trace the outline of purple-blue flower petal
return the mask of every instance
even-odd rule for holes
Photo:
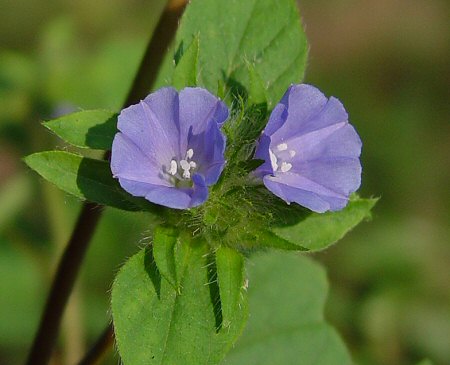
[[[121,111],[118,120],[118,129],[133,141],[136,145],[145,155],[159,163],[165,161],[175,155],[179,154],[178,139],[173,137],[178,132],[178,96],[175,89],[169,88],[163,88],[152,94],[138,104],[129,107]]]
[[[201,155],[196,158],[200,166],[203,166],[198,171],[204,175],[207,185],[211,185],[217,182],[224,167],[225,163],[224,155],[226,142],[226,139],[224,135],[220,130],[216,122],[211,119],[207,128],[202,134],[190,136],[189,141],[189,146],[195,151],[202,151]],[[210,142],[214,140],[214,144]]]
[[[111,169],[114,177],[140,182],[170,186],[170,184],[163,179],[158,171],[158,166],[153,160],[149,158],[125,135],[119,132],[116,135],[114,139],[112,148],[114,152],[111,157]],[[135,167],[139,165],[139,169]]]
[[[202,176],[196,173],[193,178],[194,184],[192,188],[182,188],[159,186],[148,186],[147,193],[145,196],[146,199],[154,203],[176,209],[188,209],[202,204],[208,198],[208,189]]]
[[[255,172],[256,176],[261,177],[268,174],[273,174],[273,169],[270,160],[269,150],[271,141],[270,137],[264,133],[262,134],[258,143],[258,146],[255,152],[255,159],[264,160],[264,163],[260,166],[258,168]]]
[[[194,174],[192,178],[194,185],[193,193],[191,197],[190,207],[194,207],[200,205],[205,201],[207,200],[208,195],[208,191],[207,184],[204,178],[201,174]]]
[[[340,101],[332,97],[328,100],[316,87],[302,84],[291,86],[272,113],[268,124],[261,137],[254,157],[264,159],[265,163],[256,170],[256,176],[263,176],[263,181],[267,188],[288,203],[295,202],[317,212],[342,209],[348,201],[349,195],[359,188],[361,180],[361,167],[359,159],[361,148],[361,141],[355,130],[348,122],[348,115]]]
[[[264,177],[264,184],[269,190],[282,199],[289,203],[295,202],[311,210],[319,213],[323,213],[330,210],[332,211],[339,210],[346,206],[348,200],[341,198],[323,196],[310,191],[303,190],[299,188],[292,187]]]
[[[202,134],[208,127],[210,122],[216,124],[216,126],[221,127],[228,117],[228,109],[222,101],[204,89],[199,87],[193,88],[188,87],[180,91],[179,98],[180,118],[179,116],[180,134],[180,149],[185,150],[186,148],[189,134],[194,135]]]
[[[177,209],[191,208],[204,202],[208,195],[208,186],[217,182],[224,166],[225,137],[219,128],[228,117],[228,110],[225,104],[206,90],[199,88],[187,88],[178,93],[174,88],[163,88],[151,94],[138,104],[130,106],[122,111],[119,116],[118,128],[120,132],[115,135],[112,148],[111,167],[114,177],[118,178],[122,187],[132,195],[144,197],[154,203]]]
[[[280,102],[280,103],[276,105],[272,112],[265,129],[264,130],[265,135],[270,136],[278,130],[283,125],[287,118],[287,99],[288,94],[286,93],[282,100],[285,100],[285,103]]]

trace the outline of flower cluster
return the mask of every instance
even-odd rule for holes
[[[224,157],[226,138],[221,128],[229,116],[228,108],[222,101],[203,88],[185,88],[178,93],[174,88],[163,88],[151,94],[144,100],[123,110],[119,115],[118,130],[112,146],[111,170],[123,188],[134,196],[144,197],[151,202],[172,208],[183,209],[194,207],[204,203],[208,197],[208,187],[217,182],[225,165]],[[257,144],[254,158],[265,161],[251,174],[261,180],[271,192],[288,203],[295,202],[316,212],[335,211],[345,207],[351,193],[357,190],[360,184],[361,168],[359,160],[361,149],[361,141],[355,130],[348,122],[348,116],[342,104],[334,97],[328,99],[315,87],[304,84],[291,86],[273,110],[266,126]]]

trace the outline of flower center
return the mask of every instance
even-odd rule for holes
[[[190,180],[191,178],[192,171],[195,170],[197,166],[196,162],[192,160],[194,153],[193,149],[188,149],[186,153],[185,158],[178,161],[173,158],[170,162],[170,167],[166,172],[178,180]]]
[[[291,162],[293,157],[296,155],[296,151],[292,149],[289,149],[287,143],[282,143],[278,144],[274,150],[270,149],[269,148],[269,152],[271,163],[272,168],[274,172],[281,172],[285,173],[291,170],[292,166]]]

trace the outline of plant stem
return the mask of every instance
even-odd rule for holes
[[[48,363],[56,340],[63,312],[72,289],[78,272],[86,252],[90,240],[93,234],[102,212],[102,208],[96,204],[88,202],[83,204],[82,209],[77,221],[72,235],[60,261],[54,278],[37,333],[26,363],[28,365],[44,365]]]
[[[133,86],[130,91],[126,100],[125,105],[130,105],[138,102],[142,97],[146,95],[149,89],[149,85],[153,85],[157,77],[159,68],[161,64],[169,46],[174,38],[178,25],[179,20],[184,10],[187,0],[171,0],[166,7],[153,33],[152,38],[148,45],[142,60],[141,64],[133,82]],[[152,70],[155,72],[148,72]]]
[[[103,207],[94,203],[87,202],[83,205],[71,237],[61,258],[46,302],[44,311],[31,349],[26,362],[27,365],[46,365],[49,361],[57,338],[62,316],[90,241],[103,211]],[[124,104],[124,108],[137,102],[146,96],[155,80],[166,50],[173,39],[176,31],[179,19],[184,9],[185,1],[172,1],[165,9],[150,40],[129,93]],[[104,158],[109,159],[109,151]]]
[[[105,329],[101,335],[97,340],[91,349],[87,352],[83,358],[77,365],[94,365],[99,364],[108,351],[111,347],[114,341],[114,335],[112,323],[105,328]]]

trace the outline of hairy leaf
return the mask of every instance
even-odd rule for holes
[[[176,65],[173,75],[172,85],[179,90],[185,87],[197,85],[197,68],[199,49],[199,38],[195,37],[190,45],[181,57],[180,61]]]
[[[178,233],[174,228],[159,226],[155,228],[153,235],[153,253],[156,264],[162,276],[177,290],[179,290],[179,284],[177,278],[177,272],[175,256],[175,248],[178,237]]]
[[[33,154],[28,156],[24,159],[28,166],[37,172],[43,177],[63,190],[81,199],[125,210],[135,211],[140,210],[155,210],[159,208],[143,199],[136,198],[125,192],[120,186],[116,179],[113,178],[108,162],[87,158],[74,154],[62,151],[48,151]]]
[[[250,104],[260,105],[267,104],[267,97],[264,84],[260,76],[256,70],[254,65],[248,64],[249,82],[249,86],[248,99]]]
[[[277,236],[298,246],[300,250],[305,250],[316,251],[326,248],[340,239],[348,232],[362,221],[371,217],[371,210],[378,199],[364,199],[356,198],[351,200],[347,206],[340,211],[324,213],[312,213],[304,217],[300,222],[290,225],[275,227],[272,230]]]
[[[348,365],[352,364],[349,354],[335,330],[325,322],[323,314],[328,288],[328,284],[324,270],[317,264],[309,258],[291,253],[285,253],[260,254],[251,258],[247,269],[249,277],[249,309],[251,314],[248,325],[243,335],[226,358],[222,365],[246,365],[250,364],[267,365],[279,364],[288,365]]]
[[[117,131],[117,113],[105,110],[87,110],[66,115],[56,119],[45,122],[42,124],[55,133],[61,138],[72,145],[83,148],[88,148],[104,150],[110,150],[113,138]]]
[[[302,28],[296,2],[291,0],[192,0],[186,10],[176,37],[176,45],[189,44],[198,35],[200,46],[198,62],[198,84],[216,94],[219,85],[226,85],[233,94],[246,95],[251,87],[247,65],[252,64],[266,87],[269,106],[278,102],[290,84],[301,81],[305,70],[307,53],[306,38]],[[171,56],[167,58],[157,81],[158,86],[166,85],[174,68]]]
[[[178,244],[179,254],[175,255],[177,274],[180,291],[175,290],[171,284],[161,276],[150,249],[142,251],[130,259],[121,270],[114,283],[112,293],[112,309],[117,345],[124,365],[149,365],[153,364],[164,365],[180,364],[187,365],[211,365],[219,363],[240,334],[245,323],[247,310],[245,292],[240,288],[238,310],[232,313],[228,327],[220,326],[218,315],[220,311],[220,302],[217,297],[217,280],[212,280],[209,248],[204,243],[198,242],[192,243],[186,240]]]
[[[234,249],[222,246],[217,249],[216,254],[217,281],[218,280],[222,314],[223,327],[228,328],[233,322],[237,312],[241,311],[241,301],[242,289],[244,285],[244,257]]]

